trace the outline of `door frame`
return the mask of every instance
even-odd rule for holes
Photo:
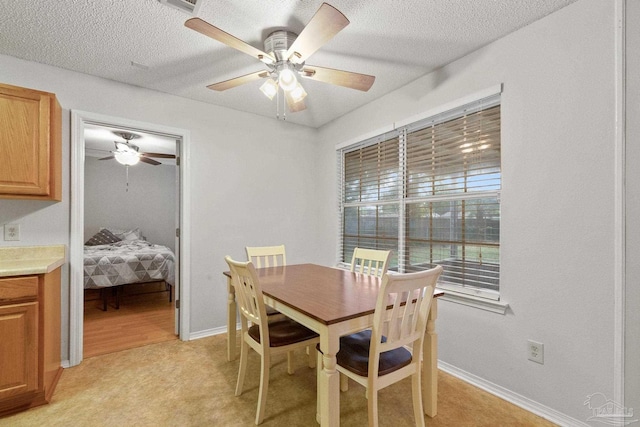
[[[76,366],[83,360],[84,288],[83,256],[84,236],[84,163],[85,153],[84,132],[86,124],[130,128],[173,137],[181,141],[179,154],[180,164],[178,168],[180,186],[179,202],[180,210],[179,214],[180,242],[178,252],[180,257],[179,262],[180,305],[179,314],[179,338],[184,341],[188,341],[190,328],[190,228],[188,218],[190,218],[190,175],[189,168],[190,134],[188,130],[150,123],[77,110],[71,110],[71,194],[70,208],[71,214],[69,253],[70,296],[69,309],[69,366]]]

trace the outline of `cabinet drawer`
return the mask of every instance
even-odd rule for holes
[[[31,299],[37,297],[38,285],[38,276],[19,276],[21,277],[0,278],[0,304],[2,304],[17,300]]]

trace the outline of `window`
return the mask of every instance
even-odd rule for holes
[[[340,178],[341,239],[340,254],[342,262],[349,263],[355,247],[393,250],[389,269],[401,272],[417,271],[431,268],[437,263],[445,268],[438,287],[493,299],[499,299],[500,203],[501,177],[499,94],[413,123],[379,136],[338,150]]]

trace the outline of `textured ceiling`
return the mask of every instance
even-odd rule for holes
[[[261,63],[247,55],[185,27],[183,22],[192,16],[152,0],[61,0],[13,1],[0,1],[0,53],[106,78],[238,110],[276,118],[276,104],[259,91],[259,80],[220,93],[207,89],[207,85],[264,69]],[[308,93],[305,111],[287,114],[287,121],[313,127],[319,127],[503,36],[570,4],[573,0],[332,0],[328,2],[341,11],[351,23],[307,60],[308,64],[375,75],[377,79],[368,93],[304,79],[302,83]],[[321,5],[322,0],[199,0],[201,4],[197,16],[261,50],[263,39],[275,29],[286,29],[299,33]]]

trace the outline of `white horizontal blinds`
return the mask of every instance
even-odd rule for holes
[[[461,110],[458,117],[413,124],[407,134],[406,222],[404,251],[402,255],[406,272],[431,268],[436,263],[445,268],[439,283],[447,283],[457,288],[469,288],[473,294],[481,290],[498,291],[500,210],[498,197],[501,186],[500,151],[500,105],[485,108],[486,104]]]
[[[403,126],[389,133],[340,149],[338,162],[340,183],[341,235],[340,260],[349,264],[355,247],[392,250],[389,269],[404,272],[423,270],[438,264],[445,268],[437,286],[499,300],[499,261],[501,168],[500,95],[496,94]]]
[[[355,247],[390,250],[396,255],[398,251],[398,209],[400,200],[402,176],[399,169],[400,161],[397,133],[393,132],[362,143],[343,154],[343,178],[342,261],[349,264]]]
[[[482,191],[500,190],[500,107],[496,106],[488,109],[474,112],[455,119],[407,132],[407,197],[411,198]]]
[[[407,203],[406,208],[407,218],[404,257],[405,271],[417,271],[431,268],[437,264],[444,268],[440,281],[463,287],[470,287],[497,291],[499,274],[499,243],[500,231],[499,204],[496,197],[429,202]]]
[[[367,202],[399,199],[398,183],[399,179],[398,173],[399,161],[398,140],[396,136],[386,140],[345,153],[344,158],[345,196],[344,203],[357,202]]]

